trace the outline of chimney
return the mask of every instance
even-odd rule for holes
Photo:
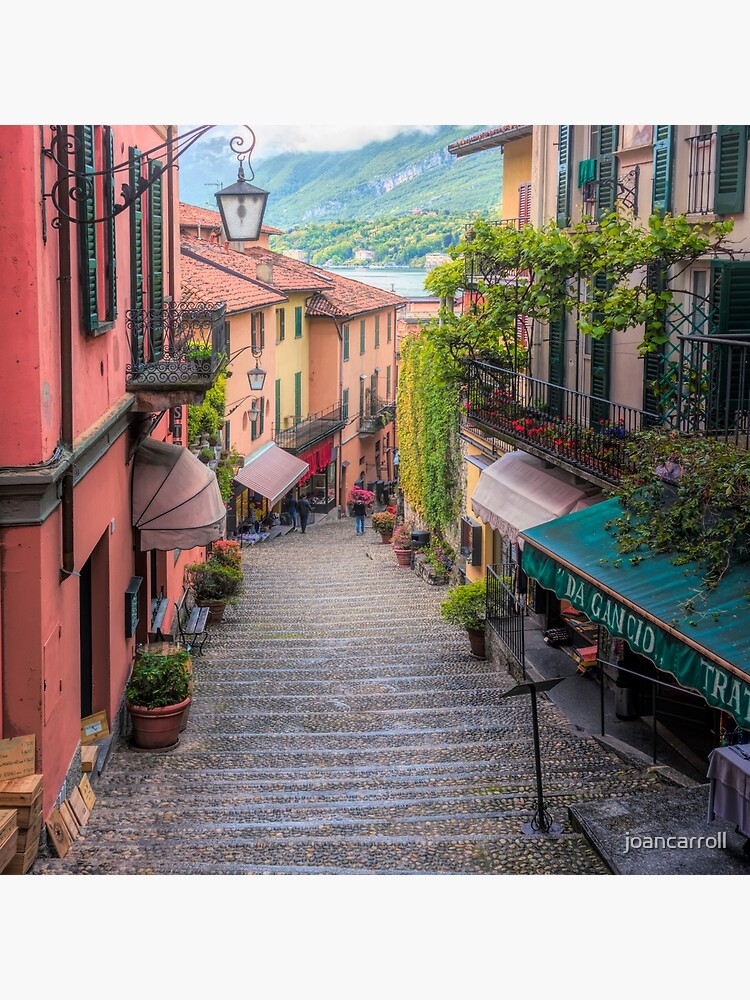
[[[261,261],[256,264],[256,278],[266,284],[272,284],[273,276],[273,264],[269,261]]]

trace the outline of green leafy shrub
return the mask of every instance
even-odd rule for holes
[[[174,646],[165,651],[153,651],[146,647],[138,651],[131,676],[125,691],[125,699],[132,705],[149,709],[179,704],[190,695],[191,673],[190,669],[191,661],[189,651],[181,647]]]
[[[187,566],[185,572],[186,581],[191,590],[195,603],[202,606],[214,602],[222,602],[228,604],[236,604],[243,589],[243,574],[241,569],[235,566],[225,564],[216,559],[209,559],[208,561]]]
[[[484,631],[486,619],[486,580],[482,578],[467,584],[459,585],[451,589],[446,597],[440,605],[440,612],[444,620],[451,624],[478,631]]]

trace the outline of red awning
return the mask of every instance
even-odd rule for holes
[[[270,443],[250,456],[245,466],[235,474],[234,480],[254,492],[266,497],[271,507],[308,472],[308,463],[280,448],[274,443]]]
[[[155,550],[188,549],[215,541],[223,537],[225,528],[226,510],[215,474],[186,448],[148,438],[138,448],[135,454],[132,481],[132,525],[140,530],[140,551]]]
[[[323,443],[300,456],[301,460],[307,462],[309,466],[309,471],[304,475],[300,481],[302,483],[306,481],[314,474],[326,468],[330,463],[332,455],[332,445],[330,440]]]

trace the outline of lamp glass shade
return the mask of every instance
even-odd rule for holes
[[[267,372],[256,365],[254,368],[248,371],[247,375],[250,387],[252,391],[262,391],[264,384]]]
[[[226,238],[231,242],[240,241],[258,241],[260,234],[268,193],[250,183],[241,175],[237,182],[217,192],[216,197]]]
[[[251,407],[246,411],[248,419],[253,423],[256,422],[260,414],[260,410],[254,402]]]

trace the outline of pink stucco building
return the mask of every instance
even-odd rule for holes
[[[44,814],[80,777],[81,718],[103,710],[113,731],[122,723],[121,704],[136,644],[149,641],[154,611],[163,603],[180,600],[184,564],[204,557],[206,540],[185,521],[177,532],[143,512],[136,527],[131,499],[147,487],[144,441],[164,443],[159,454],[171,462],[183,438],[185,404],[201,399],[214,380],[223,349],[224,306],[217,302],[200,311],[181,308],[177,171],[160,169],[168,163],[176,128],[162,125],[68,126],[0,125],[0,318],[4,332],[0,354],[0,609],[0,739],[33,734],[36,740],[36,769],[44,775]],[[144,189],[133,205],[120,211],[122,184]],[[213,534],[221,533],[224,522],[217,516]]]

